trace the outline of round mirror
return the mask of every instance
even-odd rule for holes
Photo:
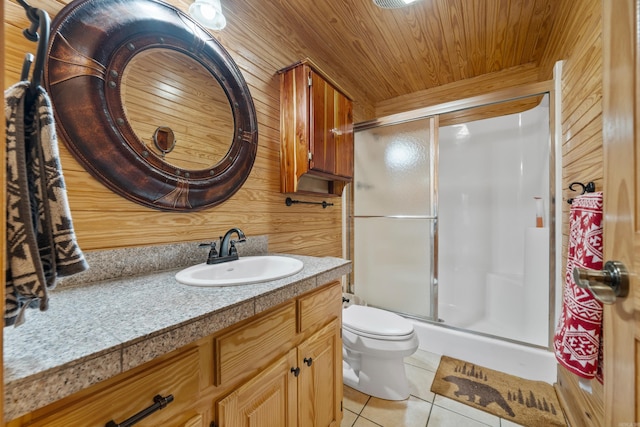
[[[58,13],[52,22],[48,58],[45,68],[45,85],[53,104],[58,134],[70,151],[91,174],[115,192],[137,203],[160,210],[196,210],[216,205],[232,196],[246,180],[253,165],[257,149],[257,123],[254,106],[247,86],[236,64],[220,44],[202,27],[181,11],[161,1],[149,0],[77,0],[70,3]]]
[[[229,150],[234,134],[234,120],[228,99],[222,87],[201,64],[183,53],[166,49],[155,48],[143,51],[135,55],[126,66],[122,77],[121,100],[126,117],[134,133],[147,150],[159,156],[166,162],[178,168],[189,170],[209,169],[222,160]],[[167,148],[159,148],[158,142],[170,144]],[[162,140],[163,137],[171,137],[171,143]],[[159,101],[149,105],[149,98]],[[153,138],[160,136],[160,142]]]

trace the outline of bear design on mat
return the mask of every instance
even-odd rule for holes
[[[459,390],[454,393],[457,397],[464,396],[468,396],[468,400],[471,402],[475,402],[476,395],[480,398],[479,405],[485,407],[494,402],[502,408],[511,416],[515,416],[515,414],[499,391],[487,385],[465,378],[450,375],[443,378],[444,380],[457,385]]]

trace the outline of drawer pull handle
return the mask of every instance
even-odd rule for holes
[[[303,361],[306,365],[310,367],[312,365],[313,361],[314,360],[310,357],[308,358],[304,358]]]
[[[151,414],[156,411],[162,409],[174,400],[173,395],[169,395],[163,398],[161,395],[157,395],[153,398],[154,404],[144,409],[126,420],[119,424],[118,424],[112,420],[107,423],[104,427],[128,427],[132,426]]]
[[[298,367],[293,368],[292,366],[291,371],[294,375],[296,378],[300,373],[300,368]]]

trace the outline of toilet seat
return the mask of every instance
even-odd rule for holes
[[[390,341],[396,341],[405,340],[411,337],[414,332],[412,324],[398,315],[377,308],[365,306],[353,305],[343,310],[343,328],[357,335],[374,339]]]

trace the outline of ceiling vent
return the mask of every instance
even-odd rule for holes
[[[388,9],[392,9],[405,7],[416,1],[417,0],[373,0],[374,4],[381,8]]]

